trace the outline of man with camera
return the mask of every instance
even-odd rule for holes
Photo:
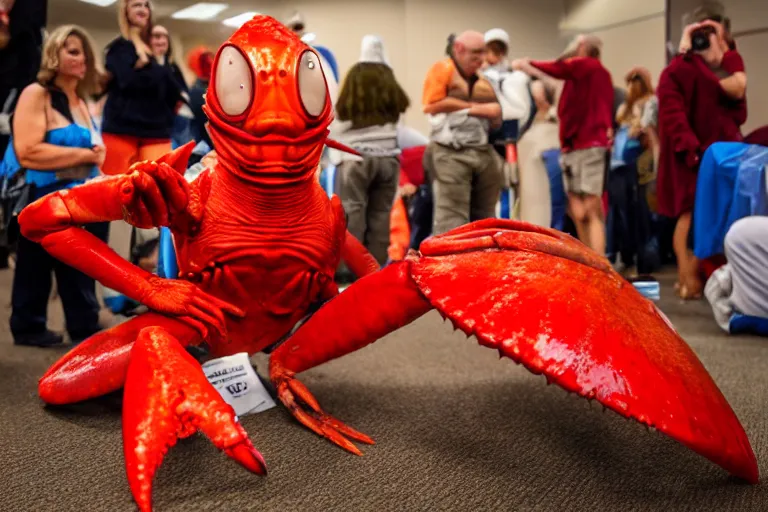
[[[657,183],[658,210],[662,215],[678,219],[672,241],[678,264],[678,293],[683,300],[701,298],[703,285],[699,276],[699,263],[692,252],[691,225],[699,163],[706,149],[716,141],[742,141],[740,127],[746,120],[746,75],[743,60],[736,50],[728,31],[729,22],[718,8],[705,7],[693,12],[694,21],[685,27],[678,53],[662,73],[658,84],[660,153]]]

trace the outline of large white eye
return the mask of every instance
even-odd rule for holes
[[[238,116],[244,113],[250,104],[253,94],[253,87],[251,70],[249,65],[242,53],[234,47],[228,46],[221,51],[217,66],[215,78],[215,91],[216,97],[225,114],[229,116]]]
[[[315,117],[319,116],[324,109],[327,97],[327,86],[319,58],[314,52],[307,50],[302,55],[299,62],[298,75],[298,84],[300,99],[308,115]]]

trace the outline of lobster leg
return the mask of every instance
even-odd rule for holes
[[[643,297],[611,268],[606,260],[566,234],[520,222],[491,219],[474,223],[428,239],[421,246],[419,255],[411,254],[405,261],[362,279],[325,305],[271,356],[270,372],[281,400],[304,425],[353,453],[361,453],[347,438],[364,442],[371,441],[322,412],[312,394],[293,376],[297,373],[357,349],[402,326],[434,307],[467,335],[474,335],[480,344],[493,349],[570,392],[597,401],[616,412],[662,432],[748,482],[756,483],[759,478],[757,463],[745,431],[727,401],[699,359],[655,305]]]
[[[167,450],[181,438],[189,437],[199,430],[211,440],[214,445],[251,472],[265,475],[267,467],[262,456],[253,446],[246,432],[239,422],[233,408],[224,401],[219,393],[207,380],[198,362],[182,348],[182,344],[167,329],[152,326],[142,329],[131,351],[124,392],[123,425],[124,451],[128,481],[135,500],[141,511],[150,511],[153,478]]]
[[[376,260],[363,244],[359,241],[350,233],[346,230],[345,235],[344,244],[342,248],[342,259],[353,273],[360,278],[378,271],[380,268]]]
[[[121,389],[124,384],[132,347],[142,329],[149,326],[161,325],[185,346],[193,343],[201,338],[197,332],[185,324],[170,318],[151,312],[136,317],[92,336],[68,352],[49,368],[39,381],[38,394],[45,403],[56,405],[74,403],[104,395]]]
[[[351,234],[346,228],[346,216],[339,196],[333,195],[331,198],[331,206],[334,216],[336,233],[341,243],[341,259],[358,278],[361,278],[378,271],[380,267],[377,261],[364,245]]]
[[[359,279],[342,293],[326,303],[286,341],[270,355],[270,378],[276,387],[279,398],[299,422],[315,432],[354,454],[361,455],[359,449],[349,439],[369,444],[374,444],[369,437],[350,428],[322,411],[317,401],[304,385],[295,378],[295,374],[357,350],[417,319],[432,308],[421,293],[410,276],[410,262],[404,261],[387,266],[382,270]],[[362,303],[372,307],[361,308]]]

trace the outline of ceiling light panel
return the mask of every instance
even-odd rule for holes
[[[81,1],[85,3],[86,3],[99,6],[104,7],[114,4],[117,0],[79,0]]]
[[[229,5],[224,3],[218,3],[200,2],[180,10],[172,14],[172,19],[195,20],[209,20],[216,17],[216,16],[229,7]]]
[[[244,24],[249,21],[255,16],[261,14],[257,12],[246,12],[224,20],[223,19],[222,24],[229,27],[240,28]]]

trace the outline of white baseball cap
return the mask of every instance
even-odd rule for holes
[[[485,32],[484,39],[485,45],[492,41],[498,41],[503,43],[509,47],[510,41],[509,36],[507,32],[500,28],[495,28]]]

